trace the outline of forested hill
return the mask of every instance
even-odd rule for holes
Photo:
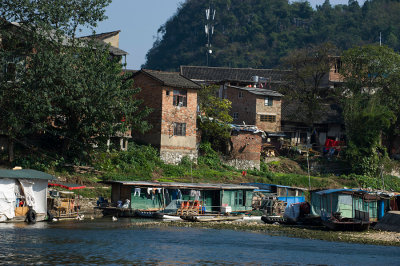
[[[290,4],[287,0],[212,0],[212,6],[216,10],[214,34],[211,41],[213,52],[210,57],[209,66],[268,68],[276,67],[279,63],[280,58],[286,55],[289,50],[302,47],[309,44],[314,44],[329,41],[335,44],[339,49],[347,49],[355,45],[379,42],[379,35],[382,34],[382,42],[396,50],[400,50],[400,42],[396,36],[400,36],[400,2],[393,0],[367,0],[361,7],[357,1],[349,0],[348,5],[341,5],[333,6],[327,1],[313,9],[308,2],[295,2]],[[168,70],[178,70],[180,65],[206,65],[206,46],[207,40],[204,29],[206,21],[205,10],[209,6],[210,0],[188,0],[183,3],[174,16],[161,26],[158,33],[159,37],[147,54],[147,61],[142,67],[153,69]]]

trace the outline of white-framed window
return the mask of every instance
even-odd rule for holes
[[[239,117],[239,113],[238,112],[234,112],[233,115],[233,119],[238,119]]]
[[[186,123],[174,123],[173,134],[175,136],[186,136]]]
[[[273,101],[272,97],[268,96],[266,96],[264,100],[265,107],[266,106],[273,106]]]

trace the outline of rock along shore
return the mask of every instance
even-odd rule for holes
[[[212,229],[220,229],[260,232],[275,236],[282,236],[331,241],[367,244],[393,246],[400,246],[400,233],[395,232],[381,231],[371,229],[368,231],[363,232],[343,231],[330,231],[321,226],[306,227],[304,226],[280,225],[266,224],[258,222],[196,222],[174,221],[163,221],[159,222],[147,222],[130,224],[131,227],[151,227],[155,226],[162,227],[172,226],[179,227],[207,228]]]

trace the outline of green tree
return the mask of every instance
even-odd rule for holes
[[[35,134],[48,137],[56,142],[53,149],[62,151],[65,158],[86,160],[94,146],[103,144],[109,137],[126,130],[133,125],[140,130],[147,126],[141,118],[149,111],[144,107],[139,113],[139,101],[133,100],[133,95],[136,91],[132,89],[132,85],[123,72],[120,58],[110,56],[108,46],[94,41],[75,38],[78,27],[95,27],[97,22],[105,19],[105,7],[112,1],[108,0],[93,1],[89,0],[48,1],[18,0],[0,2],[3,18],[0,25],[0,35],[5,43],[0,50],[3,60],[7,57],[20,60],[14,66],[22,65],[18,71],[13,71],[13,78],[2,75],[1,84],[0,108],[7,111],[2,112],[1,123],[2,129],[6,130],[11,141],[20,140],[28,134]],[[23,22],[18,25],[7,23],[15,20]]]
[[[333,91],[328,88],[327,83],[330,69],[333,63],[332,59],[336,52],[336,47],[329,43],[319,45],[291,51],[288,56],[282,59],[283,66],[291,71],[287,75],[287,83],[282,87],[282,91],[285,96],[284,101],[292,102],[297,104],[299,109],[298,112],[303,114],[304,121],[301,121],[309,126],[312,132],[314,131],[315,123],[321,115],[322,109],[322,105],[327,102],[328,94],[331,98]]]
[[[198,94],[198,100],[201,114],[198,120],[198,125],[202,135],[202,141],[211,143],[213,149],[223,151],[227,142],[230,137],[230,128],[229,123],[231,123],[233,119],[229,114],[231,107],[231,102],[226,99],[222,99],[218,97],[218,86],[208,86],[201,89]]]
[[[342,90],[344,106],[344,114],[348,144],[347,155],[352,164],[354,171],[361,174],[376,175],[379,167],[387,156],[386,150],[382,143],[382,136],[385,135],[391,137],[398,126],[398,119],[400,112],[400,108],[398,105],[400,98],[399,86],[400,64],[400,55],[395,52],[390,48],[384,46],[370,45],[365,46],[356,47],[344,52],[342,57],[343,65],[341,73],[344,77],[345,85]]]

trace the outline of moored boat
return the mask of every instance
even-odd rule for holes
[[[372,222],[355,219],[344,219],[340,220],[334,219],[329,219],[331,220],[322,221],[322,224],[328,228],[332,230],[345,231],[363,231],[368,230]]]
[[[230,221],[236,221],[243,220],[244,215],[187,215],[183,216],[180,216],[180,218],[186,221],[195,222],[211,222]]]
[[[158,219],[163,219],[164,215],[164,214],[160,212],[156,212],[146,211],[136,210],[134,213],[135,217],[143,218]]]

